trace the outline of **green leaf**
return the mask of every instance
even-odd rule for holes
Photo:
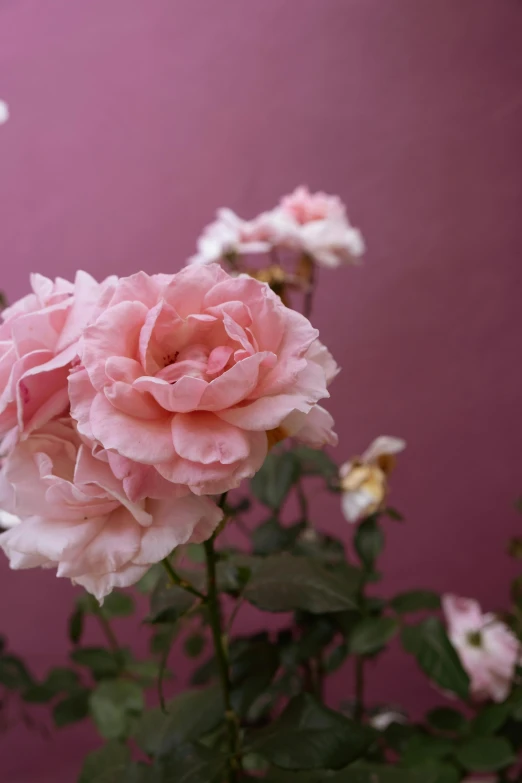
[[[167,715],[157,708],[145,712],[135,730],[135,738],[138,745],[148,755],[154,756],[169,752],[174,747],[196,740],[216,728],[223,719],[224,715],[224,706],[220,688],[217,684],[203,690],[186,691],[167,703]]]
[[[454,692],[464,700],[468,698],[469,686],[469,677],[463,668],[459,658],[448,638],[445,630],[439,619],[434,617],[430,617],[416,626],[406,626],[403,630],[401,636],[404,649],[416,657],[418,664],[428,677],[439,685],[442,689]]]
[[[252,535],[252,541],[253,551],[255,555],[266,556],[281,551],[290,549],[295,543],[298,537],[305,527],[305,522],[298,523],[288,527],[283,526],[276,517],[272,517],[253,530]]]
[[[250,482],[251,490],[255,497],[264,505],[275,510],[279,509],[290,490],[299,477],[299,463],[291,451],[280,451],[278,452],[270,452],[266,458],[261,468]]]
[[[336,772],[325,770],[317,772],[293,773],[280,770],[272,770],[264,779],[266,783],[325,783],[325,780],[329,783],[446,783],[446,781],[439,780],[430,774],[426,774],[425,767],[420,771],[407,769],[386,765],[359,763],[351,765],[344,769]]]
[[[299,463],[303,475],[316,475],[323,476],[325,479],[330,480],[338,476],[338,466],[331,459],[325,451],[321,450],[317,450],[304,446],[296,446],[291,452]]]
[[[400,614],[419,611],[436,610],[440,608],[440,596],[434,592],[426,590],[414,590],[401,593],[396,596],[390,601],[390,605],[396,612]]]
[[[136,586],[140,593],[145,594],[149,594],[153,590],[160,578],[164,576],[165,574],[164,568],[161,563],[157,563],[150,568],[145,574],[136,584]]]
[[[516,759],[514,752],[509,742],[504,737],[475,737],[468,740],[457,749],[456,754],[456,758],[467,770],[477,772],[487,772],[499,770],[512,764]]]
[[[125,671],[138,680],[143,687],[147,687],[154,684],[159,676],[160,672],[160,664],[155,660],[146,659],[146,660],[131,661],[125,665]]]
[[[204,563],[206,558],[204,547],[202,544],[189,544],[186,548],[186,553],[188,557],[193,563],[200,564]]]
[[[205,637],[200,633],[194,633],[187,637],[184,643],[184,649],[188,657],[192,658],[196,658],[203,652],[205,645]]]
[[[53,709],[53,716],[56,727],[62,727],[83,719],[88,716],[89,706],[89,689],[79,688],[79,689],[57,703]]]
[[[449,707],[441,707],[431,710],[427,715],[427,721],[432,727],[441,732],[454,734],[463,732],[467,726],[467,720],[461,713],[454,709]]]
[[[497,704],[492,704],[482,707],[471,723],[471,730],[473,734],[482,735],[494,734],[507,720],[511,711],[511,705],[507,702]]]
[[[80,607],[78,605],[69,618],[68,629],[68,636],[70,641],[74,644],[80,643],[83,634],[84,624],[84,610]]]
[[[327,768],[328,769],[339,769],[363,755],[374,740],[376,735],[373,730],[352,721],[341,714],[327,708],[309,694],[304,693],[293,698],[289,703],[280,717],[267,727],[252,733],[246,742],[250,750],[259,754],[278,767],[299,770]]]
[[[249,709],[257,698],[266,693],[279,667],[279,657],[278,648],[266,640],[261,639],[248,644],[240,654],[234,657],[231,674],[232,684],[231,700],[234,711],[241,716],[246,715]]]
[[[90,711],[100,734],[106,739],[124,739],[128,737],[134,725],[134,719],[141,714],[144,708],[144,701],[142,689],[135,682],[119,680],[102,681],[90,695]]]
[[[446,757],[451,754],[453,747],[453,743],[450,739],[434,736],[427,734],[415,734],[408,742],[400,762],[406,766],[413,767],[423,762],[427,759],[441,759]]]
[[[351,632],[349,640],[349,648],[351,653],[361,655],[371,655],[382,649],[387,643],[397,632],[399,627],[397,621],[392,618],[386,617],[368,617],[363,619],[355,625]]]
[[[452,764],[448,762],[433,759],[429,759],[415,767],[414,773],[419,781],[419,783],[459,783],[462,778],[462,772]]]
[[[360,523],[356,531],[354,538],[354,545],[361,562],[367,571],[373,571],[376,560],[383,550],[385,541],[384,535],[379,525],[378,520],[374,517],[369,517]]]
[[[121,663],[115,654],[101,647],[87,647],[74,650],[70,655],[71,659],[79,665],[89,668],[96,679],[100,679],[106,677],[113,677],[117,676],[121,668]]]
[[[101,748],[91,753],[85,758],[78,783],[124,783],[124,776],[130,756],[129,748],[117,742],[109,742]]]
[[[226,757],[216,751],[198,744],[187,744],[173,749],[161,763],[163,770],[163,780],[167,783],[221,783],[224,779],[223,775],[226,765]]]
[[[33,684],[32,678],[27,668],[22,660],[14,655],[10,654],[0,656],[0,683],[10,690],[20,690],[27,688]]]
[[[245,599],[262,609],[274,612],[285,612],[299,609],[316,614],[340,611],[357,607],[357,594],[361,581],[361,571],[347,565],[335,570],[329,570],[319,562],[311,558],[291,556],[287,552],[267,557],[261,563],[247,584],[244,593]]]
[[[152,593],[150,603],[150,613],[148,619],[150,623],[174,623],[191,609],[196,600],[196,597],[182,588],[171,584],[167,577],[159,581]]]
[[[130,594],[117,591],[113,591],[105,598],[102,610],[104,615],[109,619],[116,617],[123,617],[132,615],[135,607],[134,600]]]

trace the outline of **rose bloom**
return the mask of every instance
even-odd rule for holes
[[[230,209],[222,208],[217,211],[216,220],[205,228],[197,244],[197,253],[189,260],[188,264],[205,264],[222,261],[231,257],[261,253],[267,253],[287,232],[287,221],[285,216],[274,211],[263,213],[253,220],[249,221],[244,220]]]
[[[291,219],[286,235],[283,240],[284,245],[310,257],[319,265],[334,268],[346,263],[357,263],[366,250],[362,234],[350,224],[343,204],[338,196],[330,196],[322,192],[312,193],[306,187],[300,186],[291,194],[281,199],[280,206],[277,211],[282,215],[281,224],[285,215]]]
[[[472,697],[477,701],[491,699],[496,702],[503,702],[510,692],[516,666],[520,659],[520,643],[508,627],[492,614],[483,614],[477,601],[452,595],[444,595],[442,604],[448,627],[448,635],[460,658],[462,664],[470,678],[470,688]]]
[[[340,484],[342,492],[342,508],[345,518],[351,523],[375,513],[382,507],[388,492],[388,478],[395,464],[395,455],[403,450],[406,445],[405,440],[386,436],[381,436],[374,440],[362,456],[353,459],[343,464],[340,469]]]
[[[253,476],[263,464],[269,443],[293,433],[307,442],[335,442],[330,415],[315,406],[320,399],[329,396],[326,387],[335,365],[329,353],[317,342],[318,333],[302,315],[284,306],[268,286],[247,276],[232,277],[217,265],[187,267],[176,275],[148,275],[141,273],[120,280],[110,286],[100,300],[97,318],[84,331],[79,348],[81,364],[70,376],[71,411],[81,434],[119,458],[119,475],[138,487],[152,469],[170,482],[187,486],[197,494],[216,494],[238,486],[242,479]]]
[[[68,372],[76,355],[78,339],[82,328],[87,322],[104,284],[98,284],[89,274],[79,271],[73,284],[59,277],[54,281],[40,275],[31,275],[31,283],[33,292],[4,310],[1,315],[0,338],[0,436],[4,436],[15,428],[22,434],[30,432],[66,410],[69,406],[68,389]]]
[[[57,576],[70,578],[101,600],[115,587],[125,587],[138,581],[153,564],[168,556],[175,547],[191,542],[200,543],[211,535],[224,515],[211,500],[190,495],[177,499],[175,488],[166,482],[158,489],[158,497],[134,502],[129,501],[121,483],[114,475],[107,461],[93,456],[89,447],[81,442],[69,419],[52,421],[16,445],[5,460],[0,477],[0,500],[3,506],[22,520],[0,536],[0,545],[8,557],[12,568],[57,567]]]

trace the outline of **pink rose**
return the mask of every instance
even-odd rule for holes
[[[21,518],[19,523],[0,536],[0,545],[8,557],[12,568],[57,567],[57,576],[70,578],[101,600],[114,588],[132,585],[155,563],[168,556],[175,547],[190,542],[200,543],[212,534],[222,517],[222,512],[208,499],[190,495],[176,499],[175,487],[170,498],[163,492],[162,497],[134,503],[129,501],[121,483],[113,474],[108,463],[92,456],[89,448],[82,444],[69,419],[52,421],[17,444],[6,459],[1,472],[0,495],[4,502],[8,499],[9,511]]]
[[[510,691],[517,663],[520,659],[520,644],[509,628],[492,614],[482,614],[480,606],[475,600],[445,594],[442,603],[448,626],[448,635],[459,656],[463,666],[470,678],[472,697],[478,701],[490,699],[500,703],[506,699]]]
[[[338,196],[332,196],[322,192],[317,192],[312,194],[306,186],[300,186],[292,193],[282,198],[280,203],[282,210],[290,214],[298,224],[304,225],[313,221],[322,220],[341,220],[346,218],[346,211],[344,205]]]
[[[336,267],[344,263],[356,263],[366,250],[362,234],[350,224],[346,212],[345,206],[337,196],[330,196],[322,192],[313,194],[305,187],[301,186],[288,196],[281,199],[278,211],[292,220],[294,226],[289,228],[282,244],[313,259],[319,266]]]
[[[203,267],[189,266],[176,275],[149,276],[142,272],[114,283],[100,299],[97,319],[84,330],[79,349],[82,365],[70,375],[71,412],[81,434],[120,459],[120,469],[132,485],[139,486],[141,471],[153,469],[170,482],[188,486],[197,494],[217,494],[237,486],[243,478],[253,476],[261,466],[267,453],[267,432],[280,428],[297,412],[305,416],[313,411],[319,399],[327,397],[328,372],[314,354],[318,333],[302,315],[284,306],[268,286],[247,276],[232,277],[215,264]]]
[[[0,329],[0,437],[17,427],[20,433],[28,433],[65,411],[69,405],[67,382],[70,366],[76,355],[77,343],[81,329],[86,323],[102,288],[91,276],[84,272],[78,272],[74,284],[60,278],[53,281],[40,275],[31,275],[31,283],[33,292],[4,310]]]
[[[217,213],[216,220],[205,228],[197,243],[198,253],[188,261],[192,264],[206,264],[221,261],[228,257],[242,254],[263,253],[268,252],[274,240],[276,227],[269,219],[269,213],[264,213],[254,220],[250,221],[243,220],[230,209],[226,208],[220,208]]]

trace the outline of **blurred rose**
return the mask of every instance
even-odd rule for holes
[[[205,228],[198,242],[198,252],[188,263],[204,264],[227,259],[232,260],[238,256],[256,253],[272,253],[277,259],[279,250],[291,250],[299,256],[304,255],[322,266],[336,267],[344,263],[356,263],[364,253],[365,247],[361,233],[350,224],[343,204],[337,196],[330,196],[322,192],[312,193],[303,185],[289,195],[282,198],[279,206],[248,221],[241,219],[231,209],[219,209],[216,220]]]
[[[60,278],[53,281],[40,275],[31,275],[32,292],[1,312],[0,332],[0,435],[5,435],[16,427],[20,433],[27,433],[67,410],[69,404],[67,380],[70,367],[77,354],[77,343],[82,328],[87,322],[104,284],[98,284],[89,274],[79,271],[73,284]]]
[[[141,273],[114,283],[100,300],[97,320],[85,330],[80,345],[81,365],[70,376],[71,411],[81,434],[123,460],[119,468],[139,486],[141,471],[153,469],[170,482],[188,486],[197,494],[217,494],[237,486],[243,478],[253,476],[261,466],[267,453],[269,432],[280,428],[301,429],[320,399],[329,396],[326,388],[333,361],[326,350],[315,345],[318,333],[303,316],[284,306],[268,286],[247,276],[232,277],[216,265],[200,267],[189,266],[176,275],[148,275]],[[317,440],[322,432],[326,443],[333,439],[328,414],[318,412],[318,421],[309,423]]]
[[[188,260],[190,264],[206,264],[221,261],[231,257],[268,252],[275,243],[283,236],[285,229],[283,224],[284,216],[271,212],[263,213],[253,220],[245,221],[228,208],[222,208],[218,210],[216,220],[205,228],[197,244],[197,254]]]
[[[69,419],[51,422],[16,445],[5,461],[0,478],[0,494],[22,521],[0,536],[0,545],[8,556],[12,568],[57,567],[57,576],[70,578],[101,600],[115,587],[125,587],[138,581],[153,564],[168,556],[175,547],[190,542],[200,543],[212,534],[222,517],[222,512],[209,499],[188,495],[178,499],[174,490],[170,498],[164,490],[160,498],[133,503],[128,500],[121,483],[113,474],[107,461],[94,458],[87,447],[82,444]]]
[[[472,697],[478,701],[490,699],[496,702],[503,702],[510,692],[516,666],[520,659],[520,643],[508,627],[492,614],[482,614],[480,606],[475,600],[445,594],[442,603],[448,627],[448,635],[459,656],[463,666],[470,678],[470,689]]]
[[[345,463],[340,467],[340,484],[342,492],[342,510],[347,521],[353,523],[376,512],[381,508],[388,493],[388,477],[395,464],[395,455],[403,450],[406,445],[405,440],[386,436],[379,436],[369,447],[362,456]]]
[[[9,110],[8,106],[6,102],[2,100],[0,100],[0,124],[6,123],[9,118]]]

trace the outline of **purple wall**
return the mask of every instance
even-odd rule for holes
[[[369,243],[365,267],[323,273],[314,321],[344,369],[333,388],[330,404],[341,434],[338,459],[347,458],[380,433],[404,436],[410,443],[394,478],[393,502],[408,516],[404,527],[390,523],[386,591],[417,584],[476,596],[490,608],[505,601],[511,569],[504,554],[506,538],[522,529],[511,500],[522,491],[520,401],[522,397],[521,334],[522,246],[522,4],[516,0],[134,0],[3,0],[0,4],[0,96],[10,104],[11,120],[0,128],[1,285],[12,299],[25,292],[30,271],[70,277],[78,266],[98,275],[177,270],[194,248],[196,236],[218,206],[229,205],[247,217],[273,205],[278,196],[302,182],[342,196]],[[38,671],[60,662],[66,653],[65,622],[73,592],[68,584],[45,572],[13,573],[0,561],[0,628]],[[93,733],[84,729],[65,730],[48,743],[17,728],[0,745],[4,783],[72,783],[82,754],[93,744]],[[433,698],[429,688],[396,650],[380,662],[371,685],[378,697],[405,701],[412,708]],[[327,528],[344,529],[335,500],[318,497],[314,507]],[[336,691],[349,695],[349,676],[344,673]]]

